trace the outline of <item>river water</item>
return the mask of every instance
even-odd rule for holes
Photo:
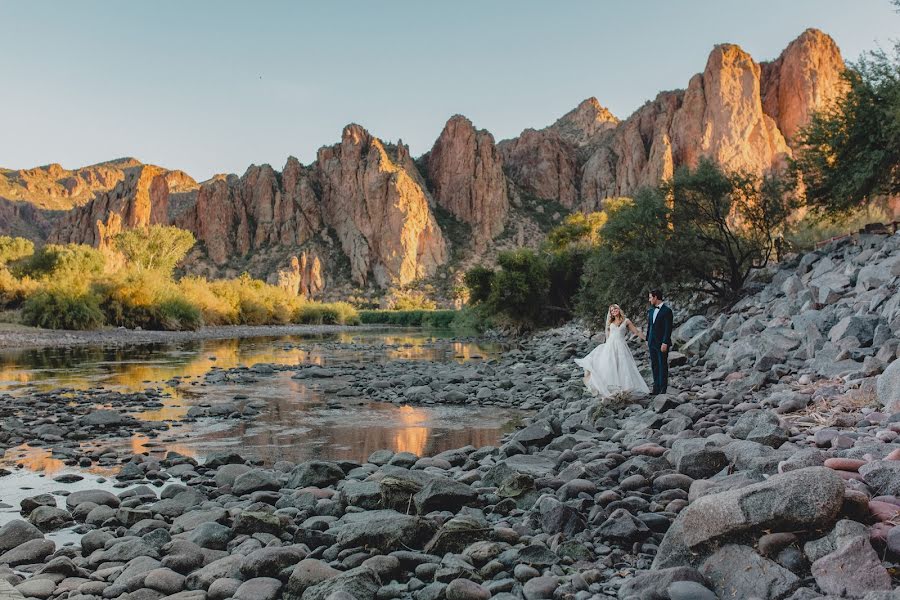
[[[120,451],[161,453],[169,449],[200,459],[214,451],[235,450],[262,460],[268,466],[279,460],[301,461],[313,458],[363,460],[373,451],[384,448],[425,456],[470,444],[478,447],[495,443],[521,420],[521,412],[490,407],[441,406],[427,407],[368,402],[364,397],[340,397],[326,385],[291,379],[291,371],[283,371],[251,383],[206,384],[203,378],[212,370],[265,363],[294,365],[313,364],[325,366],[364,361],[387,361],[399,359],[446,362],[483,361],[497,355],[500,347],[487,343],[454,341],[436,333],[419,331],[373,330],[334,334],[199,341],[125,348],[59,348],[0,353],[0,393],[26,396],[32,392],[64,388],[85,389],[93,387],[130,392],[154,388],[164,391],[163,406],[132,414],[143,421],[165,421],[171,428],[153,440],[137,434],[114,443]],[[181,423],[191,405],[230,402],[242,397],[260,408],[261,414],[249,421],[205,419]],[[0,467],[18,467],[51,475],[67,468],[47,450],[22,446],[8,449],[0,461]],[[92,467],[94,474],[109,475],[111,471]]]

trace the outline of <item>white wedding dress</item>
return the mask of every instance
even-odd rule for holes
[[[585,370],[585,384],[592,393],[601,396],[608,396],[621,391],[633,391],[641,393],[649,393],[649,389],[634,360],[625,338],[627,332],[627,328],[624,321],[621,325],[610,324],[606,343],[599,345],[582,359],[575,359],[575,362]]]

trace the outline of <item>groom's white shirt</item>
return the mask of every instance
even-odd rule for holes
[[[662,302],[657,306],[655,307],[653,313],[652,318],[652,320],[655,324],[655,320],[661,308],[664,304],[664,302]]]

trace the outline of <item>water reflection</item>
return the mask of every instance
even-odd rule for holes
[[[170,429],[157,437],[136,434],[129,438],[105,440],[104,445],[124,453],[161,453],[170,449],[198,458],[223,449],[239,450],[271,464],[279,460],[299,461],[314,458],[365,460],[372,451],[385,448],[424,456],[469,444],[482,446],[496,443],[504,432],[513,428],[521,416],[517,411],[466,407],[415,407],[371,402],[363,397],[336,397],[341,381],[311,382],[291,379],[291,372],[279,372],[250,383],[207,384],[203,378],[211,371],[261,363],[335,365],[396,360],[471,361],[497,356],[499,348],[490,345],[445,340],[420,332],[369,332],[220,340],[125,348],[80,348],[36,350],[0,354],[0,391],[26,397],[31,392],[64,388],[85,389],[98,386],[128,393],[157,387],[166,393],[159,406],[131,414],[143,420],[170,423]],[[41,448],[20,447],[7,450],[0,462],[3,466],[21,464],[30,469],[50,474],[64,469],[63,461]],[[253,420],[217,420],[183,421],[192,405],[251,404],[261,411]]]

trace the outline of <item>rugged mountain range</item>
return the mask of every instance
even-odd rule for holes
[[[518,137],[499,142],[461,115],[452,116],[429,152],[414,161],[404,143],[389,144],[354,123],[345,128],[339,144],[322,147],[310,166],[290,157],[280,173],[268,165],[252,166],[242,175],[220,175],[199,184],[184,173],[124,159],[67,172],[57,164],[23,171],[0,171],[0,231],[56,242],[80,242],[102,247],[121,229],[168,222],[191,230],[200,242],[187,261],[187,270],[212,276],[233,275],[245,270],[303,293],[345,295],[351,287],[374,290],[425,280],[450,283],[456,270],[475,260],[488,260],[502,247],[539,243],[543,232],[567,211],[597,210],[606,198],[626,195],[671,175],[675,169],[709,156],[728,168],[763,172],[784,166],[809,115],[841,94],[843,61],[836,43],[827,35],[811,28],[795,40],[772,62],[759,63],[735,44],[715,46],[703,71],[690,79],[686,89],[662,92],[622,122],[591,97],[544,130],[526,129]]]

